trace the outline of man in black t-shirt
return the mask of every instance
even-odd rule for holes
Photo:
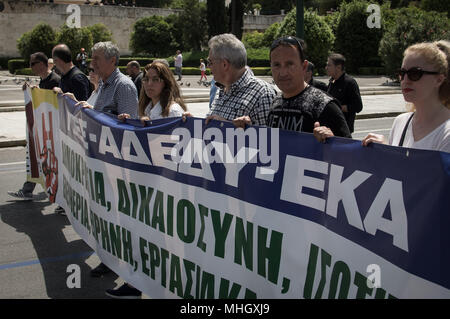
[[[304,81],[304,77],[308,64],[300,40],[291,36],[276,39],[272,44],[270,52],[270,59],[273,79],[278,87],[283,93],[276,97],[269,113],[266,125],[270,127],[284,129],[293,131],[313,133],[316,129],[327,130],[327,137],[333,136],[352,137],[338,102],[324,92],[308,84]],[[243,127],[247,124],[251,124],[251,120],[247,115],[236,119],[233,121],[236,126]]]

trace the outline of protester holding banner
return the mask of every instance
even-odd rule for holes
[[[121,72],[118,68],[120,55],[118,46],[109,41],[96,43],[92,49],[92,64],[94,71],[100,78],[99,91],[95,105],[87,104],[86,99],[79,103],[82,107],[94,108],[96,110],[111,113],[117,115],[123,113],[127,113],[133,118],[137,118],[138,94],[136,87],[132,80]]]
[[[309,62],[305,58],[304,51],[299,39],[291,36],[287,36],[278,39],[273,42],[270,52],[271,67],[273,76],[275,82],[282,92],[282,95],[277,97],[274,101],[265,124],[270,127],[281,128],[293,131],[313,133],[314,128],[315,129],[327,132],[326,136],[334,136],[351,137],[349,129],[347,125],[343,114],[338,105],[337,101],[322,91],[308,84],[304,80],[304,76]],[[257,124],[251,116],[244,116],[234,119],[234,124],[239,127],[244,127],[248,124]]]
[[[67,45],[63,44],[59,44],[54,47],[52,51],[53,59],[57,68],[62,74],[60,86],[62,93],[66,93],[68,92],[73,93],[77,100],[83,101],[88,99],[91,93],[89,81],[86,75],[79,69],[73,64],[71,51]]]
[[[140,92],[138,111],[139,118],[143,121],[153,120],[168,117],[181,117],[187,109],[182,97],[178,86],[172,72],[170,70],[164,63],[154,62],[153,63],[146,65],[144,69],[144,75],[142,81],[144,90]],[[129,114],[124,113],[119,115],[119,119],[130,118]]]
[[[210,113],[208,114],[207,121],[211,119],[231,121],[240,116],[247,115],[251,116],[256,125],[265,125],[269,111],[276,94],[275,90],[266,82],[255,77],[246,67],[247,59],[247,55],[245,47],[241,41],[232,34],[222,34],[213,37],[209,41],[209,56],[207,61],[216,82],[221,84],[219,86],[219,96],[212,102]]]
[[[59,86],[61,80],[59,76],[49,68],[48,63],[48,58],[43,52],[37,52],[30,55],[30,65],[32,72],[40,77],[39,88],[46,89],[51,89]],[[15,192],[11,191],[8,192],[9,195],[18,198],[28,200],[32,200],[33,196],[32,194],[36,185],[36,183],[30,181],[26,181],[21,189]],[[28,158],[28,152],[27,155]]]
[[[412,148],[436,150],[450,153],[450,84],[449,80],[450,64],[450,41],[440,41],[431,43],[421,43],[410,46],[405,51],[402,67],[398,72],[405,101],[411,103],[413,112],[403,113],[396,118],[391,129],[389,140],[389,145],[402,146]],[[379,134],[370,133],[363,139],[362,144],[366,146],[373,142],[387,144],[385,137]]]

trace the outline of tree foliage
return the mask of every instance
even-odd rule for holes
[[[80,52],[81,48],[85,48],[86,52],[90,52],[93,45],[93,38],[91,33],[87,27],[81,28],[71,28],[66,25],[63,25],[57,35],[56,40],[57,44],[66,44],[70,49],[72,53],[72,60],[75,61],[76,55]]]
[[[208,39],[216,35],[226,33],[227,29],[227,16],[225,4],[225,0],[207,0],[207,12],[206,17],[207,15],[208,31]]]
[[[41,52],[45,53],[49,58],[51,55],[52,49],[56,43],[56,33],[50,25],[44,23],[40,23],[34,27],[31,31],[24,33],[17,41],[17,47],[22,57],[27,61],[28,61],[31,54],[37,52]]]
[[[200,50],[205,43],[207,39],[207,35],[206,8],[205,4],[201,3],[197,0],[184,0],[183,7],[184,12],[179,15],[182,22],[183,32],[184,48],[188,50],[192,49],[197,51]]]
[[[429,12],[413,7],[399,9],[393,10],[385,31],[380,43],[379,54],[385,64],[387,74],[394,77],[396,70],[401,67],[403,57],[403,53],[406,48],[411,45],[420,42],[425,42],[443,39],[450,40],[450,20],[445,13]]]
[[[93,43],[109,41],[113,40],[112,39],[112,34],[110,30],[103,24],[102,23],[98,23],[87,27],[91,34],[93,39]]]
[[[339,16],[336,31],[335,51],[342,54],[346,57],[346,68],[348,72],[357,73],[360,67],[369,67],[380,66],[381,62],[378,56],[379,43],[383,33],[384,25],[379,28],[368,28],[367,21],[371,13],[366,11],[370,3],[365,0],[355,0],[351,2],[343,2],[339,9]]]
[[[134,54],[149,54],[155,56],[164,56],[171,53],[174,49],[169,46],[172,42],[171,29],[169,25],[162,16],[149,16],[137,20],[133,27],[133,29],[130,40],[130,46]]]
[[[447,17],[450,17],[450,1],[434,0],[422,0],[421,3],[421,8],[427,11],[447,12]]]
[[[325,67],[327,61],[327,57],[332,47],[335,38],[331,29],[325,21],[324,18],[311,9],[307,9],[304,13],[304,30],[306,46],[307,47],[305,51],[307,59],[314,63],[319,72],[323,72],[323,68]],[[281,24],[276,36],[277,38],[283,36],[292,35],[296,35],[296,10],[294,7],[286,16],[281,23]]]

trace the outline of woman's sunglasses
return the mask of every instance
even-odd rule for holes
[[[413,81],[417,81],[421,79],[421,77],[425,74],[439,74],[439,72],[429,71],[425,71],[420,68],[416,67],[414,67],[408,70],[404,69],[399,69],[397,72],[397,74],[399,78],[401,81],[405,79],[404,78],[405,74],[407,74],[409,80]]]

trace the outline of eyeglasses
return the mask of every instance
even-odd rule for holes
[[[290,44],[295,46],[298,47],[301,60],[303,61],[305,60],[305,56],[303,47],[298,38],[291,36],[287,36],[276,39],[273,42],[271,46],[270,51],[271,53],[274,49],[283,44]]]
[[[420,68],[416,67],[412,68],[408,70],[404,69],[400,69],[396,72],[400,80],[403,81],[404,79],[405,74],[407,74],[409,80],[413,81],[417,81],[421,79],[421,77],[425,74],[439,74],[439,72],[431,71],[425,71]]]
[[[161,77],[156,77],[150,78],[144,77],[142,80],[142,82],[149,83],[159,83],[163,82],[163,79],[159,78]]]
[[[36,64],[42,62],[40,61],[32,61],[34,62],[30,62],[30,67],[32,67]]]

